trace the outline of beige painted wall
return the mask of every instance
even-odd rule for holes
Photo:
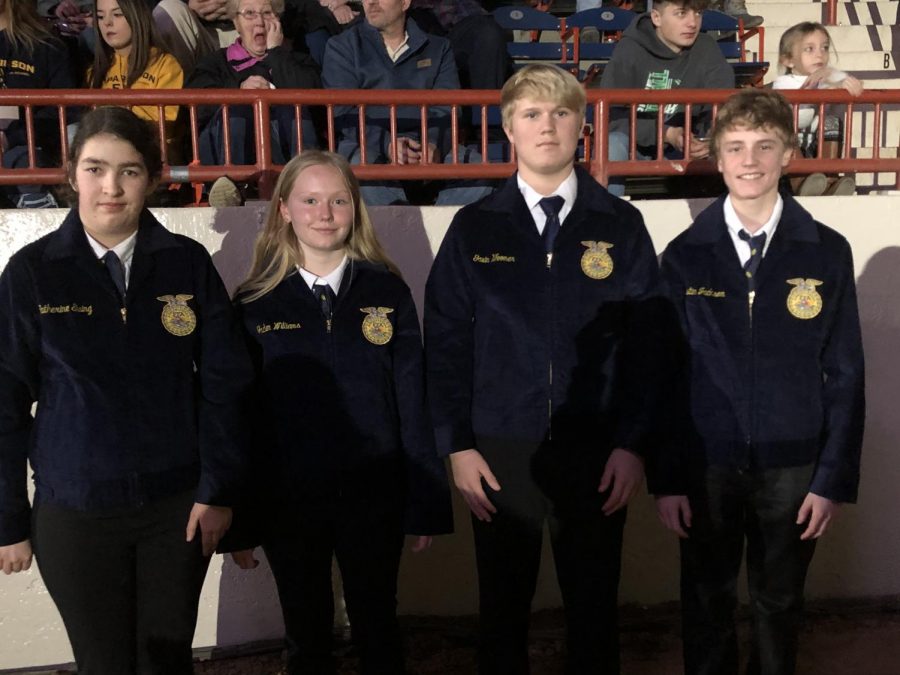
[[[900,595],[900,512],[895,490],[900,483],[900,416],[892,409],[900,398],[900,221],[892,209],[900,209],[900,196],[810,198],[801,200],[814,216],[841,231],[850,240],[855,258],[867,362],[868,417],[859,506],[846,507],[817,552],[808,586],[811,598],[837,598]],[[281,636],[281,623],[274,585],[266,566],[245,574],[218,555],[213,561],[202,596],[195,646],[228,645]],[[401,575],[400,612],[407,614],[470,614],[476,611],[476,582],[469,520],[462,504],[456,500],[457,534],[437,540],[431,551],[404,559]],[[58,616],[41,581],[38,566],[27,573],[0,578],[0,669],[71,662],[71,653]],[[677,599],[677,548],[674,540],[658,526],[650,498],[642,494],[630,510],[623,556],[622,602],[648,605]],[[185,209],[157,212],[165,224],[204,243],[213,254],[218,269],[231,289],[241,278],[248,264],[250,247],[261,220],[262,206],[235,209]],[[429,265],[455,209],[373,208],[377,230],[393,258],[399,263],[420,304]],[[57,225],[63,212],[0,212],[0,268],[12,252]],[[674,235],[689,224],[705,201],[638,201],[659,253]],[[560,604],[547,554],[534,606],[549,607]]]

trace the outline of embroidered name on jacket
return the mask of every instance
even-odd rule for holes
[[[277,321],[272,323],[260,324],[256,325],[256,332],[259,334],[264,334],[272,331],[291,330],[301,329],[301,324],[281,321]]]
[[[74,313],[85,314],[88,316],[92,316],[93,310],[92,305],[66,304],[68,305],[52,305],[44,304],[38,306],[40,314],[65,314]]]
[[[486,264],[493,263],[514,263],[516,260],[515,256],[509,256],[498,253],[494,253],[489,255],[483,255],[477,254],[473,255],[473,262]]]
[[[685,292],[685,296],[698,296],[716,298],[722,298],[726,297],[725,291],[717,291],[704,287],[696,288],[692,287],[688,287]]]

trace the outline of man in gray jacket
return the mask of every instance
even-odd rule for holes
[[[626,29],[603,73],[600,88],[618,89],[729,88],[735,88],[734,73],[711,36],[700,32],[702,13],[708,5],[708,0],[661,0],[654,3],[652,11],[641,15]],[[640,104],[637,109],[636,129],[629,130],[629,109],[613,110],[609,146],[609,160],[622,161],[629,158],[629,133],[636,134],[637,159],[656,158],[656,137],[657,104]],[[708,145],[695,134],[702,134],[709,127],[710,109],[706,106],[693,106],[691,124],[685,123],[683,106],[670,104],[664,112],[665,155],[674,158],[683,156],[686,132],[691,133],[690,158],[699,159],[708,156]],[[619,196],[624,195],[624,179],[612,178],[608,187],[610,193]]]

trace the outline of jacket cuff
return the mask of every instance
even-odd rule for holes
[[[29,506],[27,510],[10,513],[6,513],[0,514],[0,546],[5,546],[15,544],[30,539],[30,515],[31,511]]]

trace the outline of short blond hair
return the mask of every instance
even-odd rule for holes
[[[515,105],[520,99],[527,98],[539,101],[549,101],[572,110],[584,118],[586,106],[586,96],[584,88],[572,74],[556,66],[549,65],[533,64],[516,71],[505,83],[501,92],[501,109],[503,128],[510,128]]]

